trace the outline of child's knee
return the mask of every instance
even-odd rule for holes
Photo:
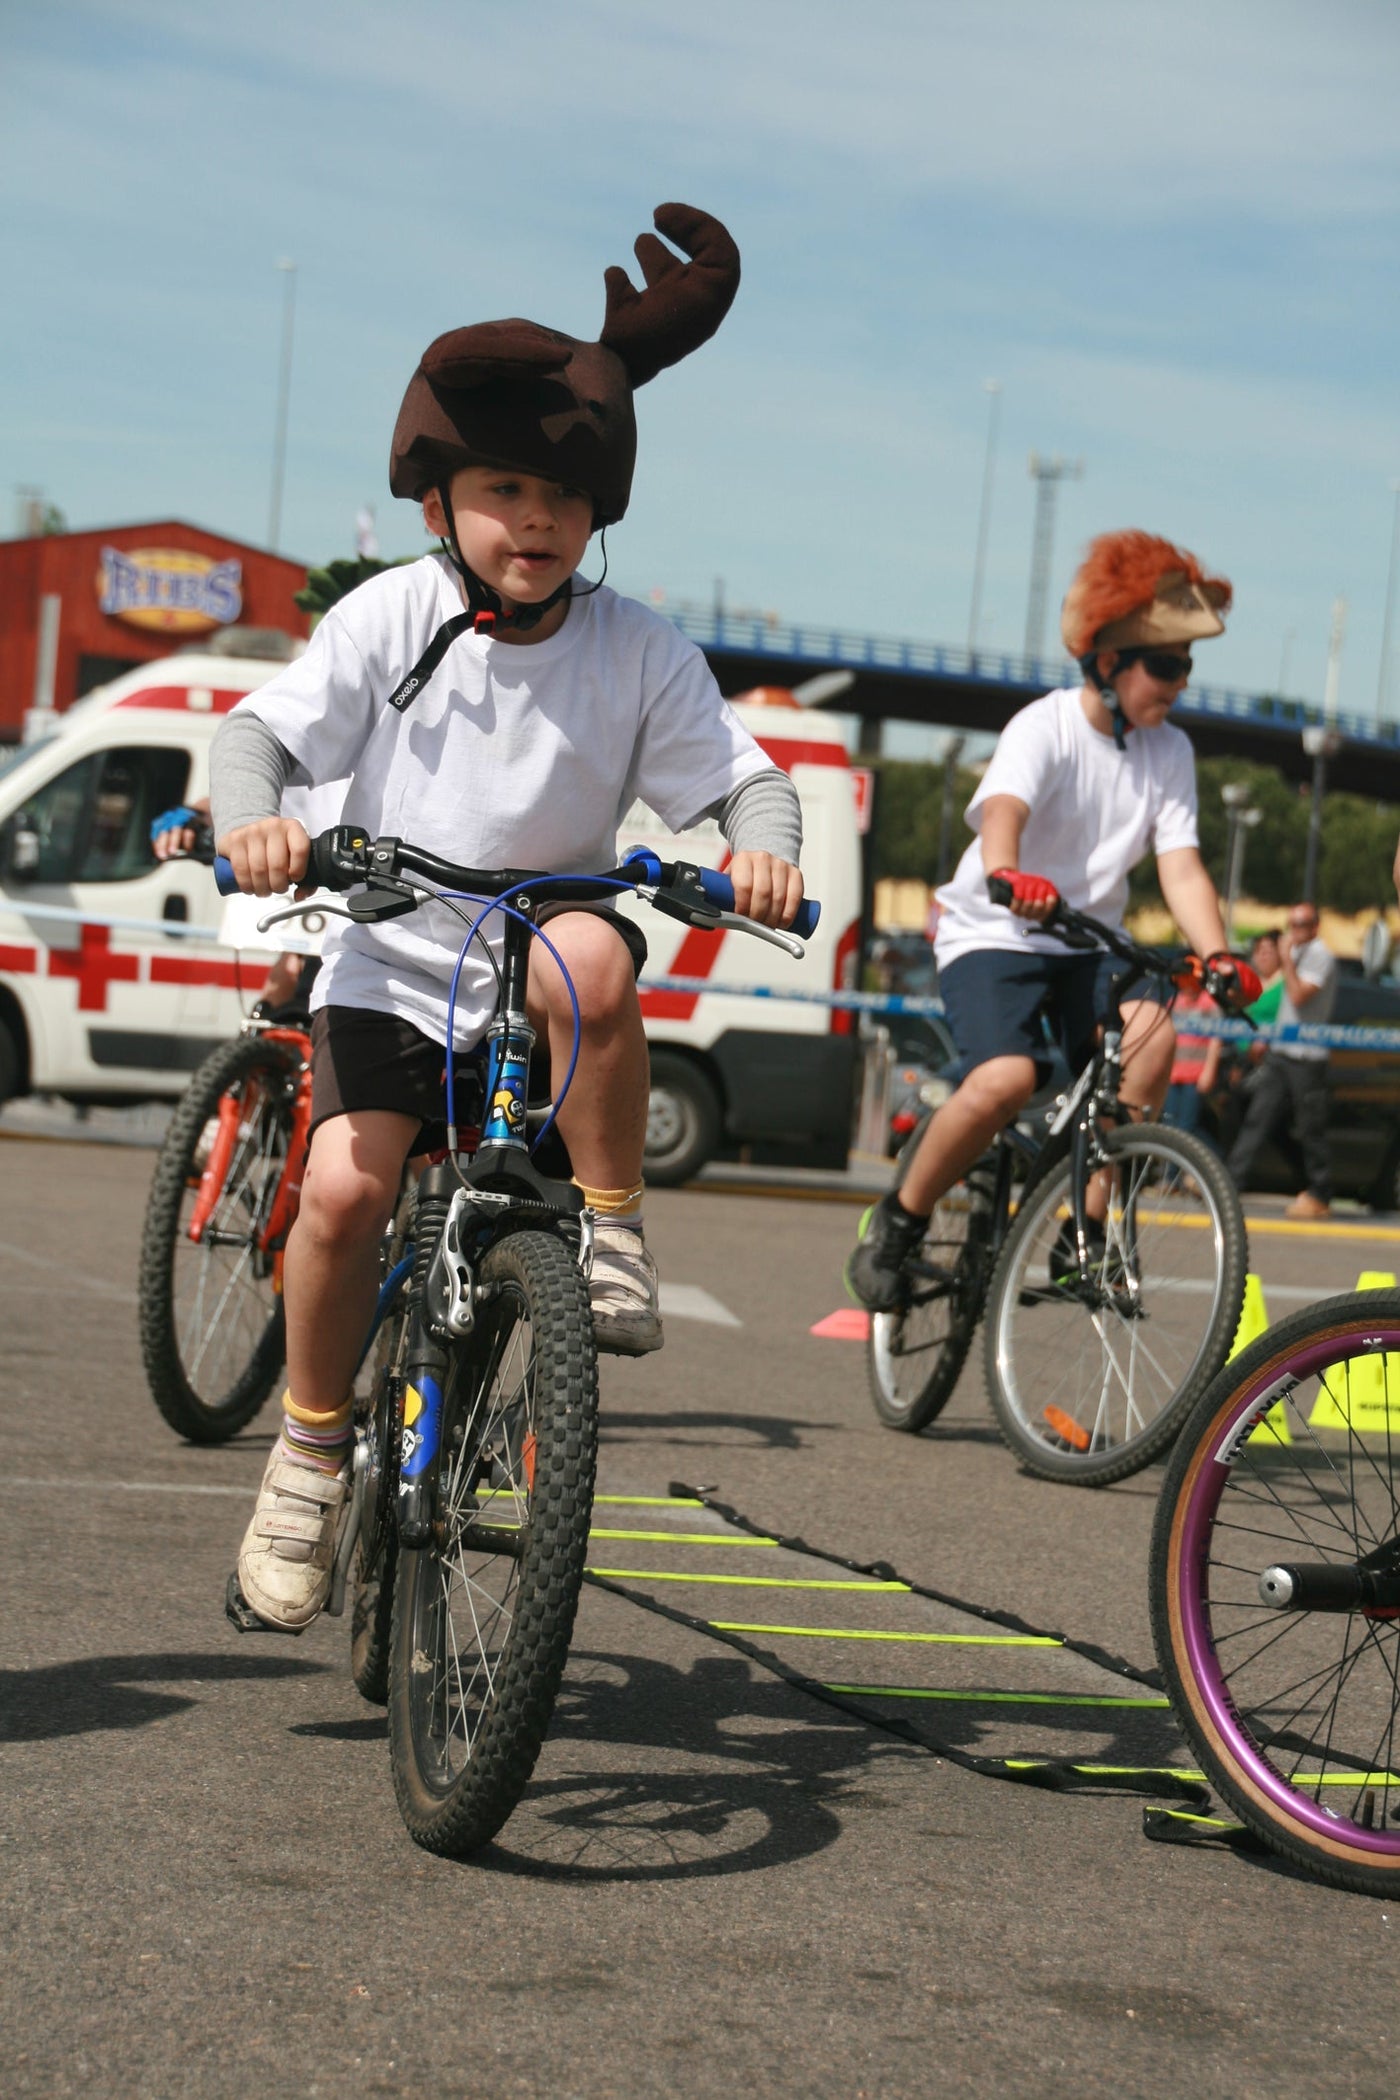
[[[398,1188],[398,1170],[391,1175],[382,1163],[361,1157],[350,1146],[335,1143],[313,1146],[301,1192],[299,1214],[321,1238],[356,1240],[380,1230],[392,1209]]]
[[[1035,1092],[1035,1063],[1030,1057],[1004,1056],[987,1060],[974,1068],[967,1076],[960,1091],[985,1114],[1003,1113],[1009,1117],[1019,1111]]]
[[[558,952],[558,961],[538,940],[531,950],[530,991],[552,1018],[572,1018],[572,1004],[560,965],[572,983],[583,1021],[612,1019],[636,1004],[635,974],[630,952],[618,931],[599,915],[577,912],[547,922],[544,933]]]

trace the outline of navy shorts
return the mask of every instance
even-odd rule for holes
[[[1023,1055],[1035,1060],[1037,1085],[1043,1085],[1053,1069],[1045,1023],[1059,1041],[1072,1071],[1077,1075],[1090,1060],[1113,978],[1125,974],[1127,966],[1108,953],[1046,955],[1028,947],[1022,951],[986,948],[963,955],[940,968],[939,990],[965,1072],[998,1056]],[[1134,986],[1131,999],[1167,1006],[1172,996],[1170,981],[1149,978]]]

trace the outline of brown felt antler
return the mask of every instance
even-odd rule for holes
[[[683,204],[670,202],[655,209],[653,224],[691,259],[684,263],[654,233],[641,234],[634,248],[647,288],[638,293],[622,266],[606,269],[607,310],[599,340],[622,360],[633,388],[647,382],[659,371],[680,361],[715,333],[733,301],[741,274],[738,249],[723,225],[706,212]]]

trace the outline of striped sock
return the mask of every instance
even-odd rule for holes
[[[595,1189],[578,1182],[586,1204],[599,1218],[635,1231],[640,1235],[643,1229],[643,1213],[644,1183],[640,1181],[631,1187],[618,1190]]]
[[[284,1452],[297,1463],[308,1465],[330,1475],[339,1474],[348,1458],[352,1441],[353,1401],[347,1400],[341,1408],[323,1413],[312,1412],[297,1405],[288,1390],[283,1397],[283,1420],[280,1439]]]

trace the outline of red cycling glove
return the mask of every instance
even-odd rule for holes
[[[1016,869],[1005,868],[991,872],[987,879],[989,894],[992,901],[1009,905],[1014,902],[1053,905],[1059,903],[1059,894],[1054,884],[1044,877]]]
[[[1231,1008],[1238,1010],[1251,1004],[1260,997],[1263,989],[1260,977],[1251,965],[1233,956],[1227,951],[1219,951],[1206,958],[1206,970],[1214,972],[1227,982],[1221,986]]]

